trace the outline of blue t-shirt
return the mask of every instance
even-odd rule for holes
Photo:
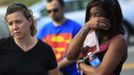
[[[54,22],[51,22],[45,25],[44,26],[37,34],[37,37],[43,41],[47,43],[51,46],[52,46],[53,49],[56,56],[56,58],[58,62],[62,60],[64,58],[67,48],[73,37],[77,34],[81,27],[79,24],[69,19],[67,19],[64,23],[58,26],[56,26],[52,23]],[[61,71],[65,73],[70,73],[67,75],[79,75],[75,73],[77,72],[76,69],[76,63],[72,63],[71,65],[67,66],[67,67],[62,69]]]

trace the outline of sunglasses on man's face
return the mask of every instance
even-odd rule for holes
[[[59,9],[57,8],[51,10],[47,10],[47,13],[50,14],[52,12],[56,13],[56,11],[57,13]]]

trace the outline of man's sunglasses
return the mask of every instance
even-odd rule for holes
[[[47,13],[50,14],[52,12],[56,13],[56,11],[57,13],[59,9],[57,8],[51,10],[47,10]]]

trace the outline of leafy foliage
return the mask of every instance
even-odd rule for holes
[[[8,4],[16,2],[21,2],[28,6],[29,6],[37,2],[42,1],[40,0],[0,0],[0,6],[10,5]]]

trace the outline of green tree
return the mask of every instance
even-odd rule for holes
[[[21,2],[28,6],[32,6],[31,5],[36,3],[42,0],[0,0],[0,6],[10,5],[8,4],[16,2]]]

